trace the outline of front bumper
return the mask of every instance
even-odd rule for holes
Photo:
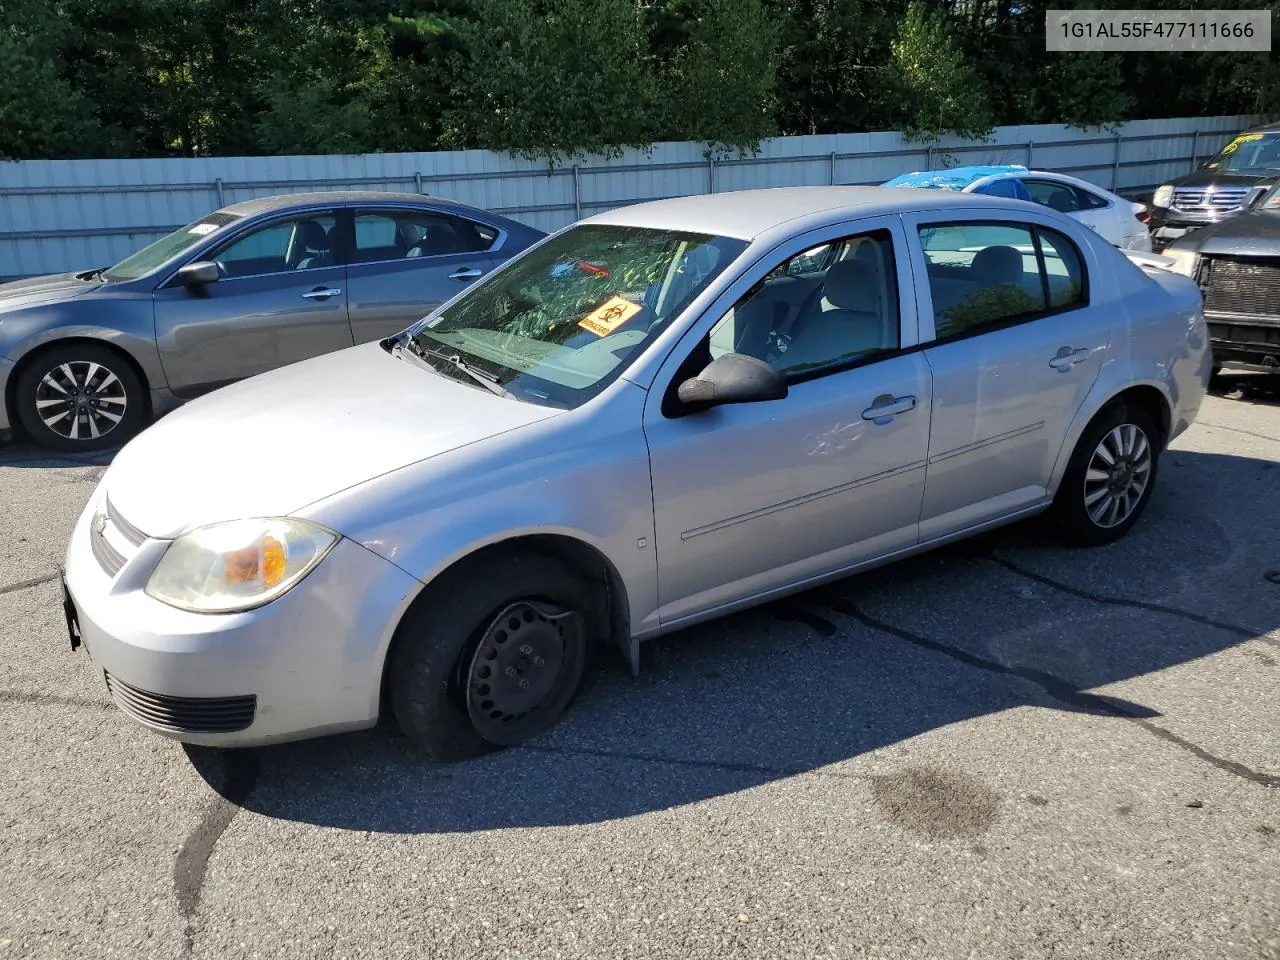
[[[9,432],[12,428],[8,414],[7,405],[4,401],[7,394],[8,382],[15,367],[14,362],[0,356],[0,434]]]
[[[1251,317],[1240,315],[1206,314],[1215,367],[1232,369],[1280,372],[1280,317]]]
[[[144,594],[145,583],[169,542],[121,535],[128,525],[108,524],[104,540],[89,529],[102,499],[100,487],[77,523],[66,555],[65,576],[83,644],[117,705],[133,719],[156,733],[189,743],[220,747],[248,747],[373,726],[378,716],[383,661],[396,623],[421,584],[403,571],[350,540],[342,539],[319,566],[285,595],[257,610],[225,615],[195,614],[170,607]],[[127,556],[114,574],[107,571],[122,554]]]

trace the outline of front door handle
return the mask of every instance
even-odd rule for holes
[[[462,267],[449,275],[450,279],[462,281],[475,279],[483,275],[483,271],[479,269],[470,267]]]
[[[909,411],[915,408],[918,399],[913,395],[896,397],[891,394],[884,394],[876,398],[873,405],[862,411],[861,417],[865,420],[869,420],[879,423],[886,423],[895,416]]]
[[[318,300],[326,299],[338,295],[342,292],[340,288],[332,288],[318,287],[310,291],[302,294],[302,298]]]
[[[1050,366],[1063,372],[1086,359],[1090,354],[1090,350],[1086,348],[1073,349],[1065,346],[1060,348],[1056,355],[1048,361]]]

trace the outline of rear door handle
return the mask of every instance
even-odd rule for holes
[[[470,267],[462,267],[449,275],[450,279],[462,281],[475,279],[483,275],[483,271],[479,269]]]
[[[913,395],[897,397],[890,394],[885,394],[876,398],[873,405],[862,411],[862,419],[878,422],[886,422],[894,416],[907,412],[915,408],[918,399]]]
[[[338,295],[342,292],[340,288],[326,288],[320,287],[302,294],[302,297],[308,299],[326,299]]]
[[[1090,350],[1086,348],[1073,349],[1068,347],[1062,347],[1054,357],[1050,359],[1049,366],[1064,372],[1076,364],[1086,359],[1090,354]]]

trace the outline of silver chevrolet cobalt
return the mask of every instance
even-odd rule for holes
[[[396,336],[269,371],[193,401],[144,431],[117,455],[76,525],[65,562],[65,610],[73,648],[83,643],[119,708],[152,731],[196,744],[248,746],[367,727],[388,715],[433,758],[454,759],[521,742],[549,728],[571,703],[594,648],[614,643],[638,670],[638,644],[659,634],[1047,510],[1070,542],[1101,545],[1127,533],[1151,500],[1161,453],[1197,416],[1212,365],[1198,288],[1155,256],[1123,253],[1074,220],[1041,206],[987,196],[846,186],[725,193],[633,205],[581,221],[547,238]]]

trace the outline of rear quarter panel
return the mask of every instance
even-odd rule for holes
[[[1166,442],[1176,438],[1194,422],[1206,392],[1213,363],[1199,288],[1191,279],[1157,268],[1147,272],[1130,261],[1122,253],[1100,239],[1093,244],[1099,270],[1104,270],[1115,311],[1111,346],[1098,378],[1071,426],[1055,466],[1050,492],[1055,492],[1081,434],[1096,414],[1121,392],[1136,386],[1148,386],[1160,392],[1168,408],[1170,429]]]

